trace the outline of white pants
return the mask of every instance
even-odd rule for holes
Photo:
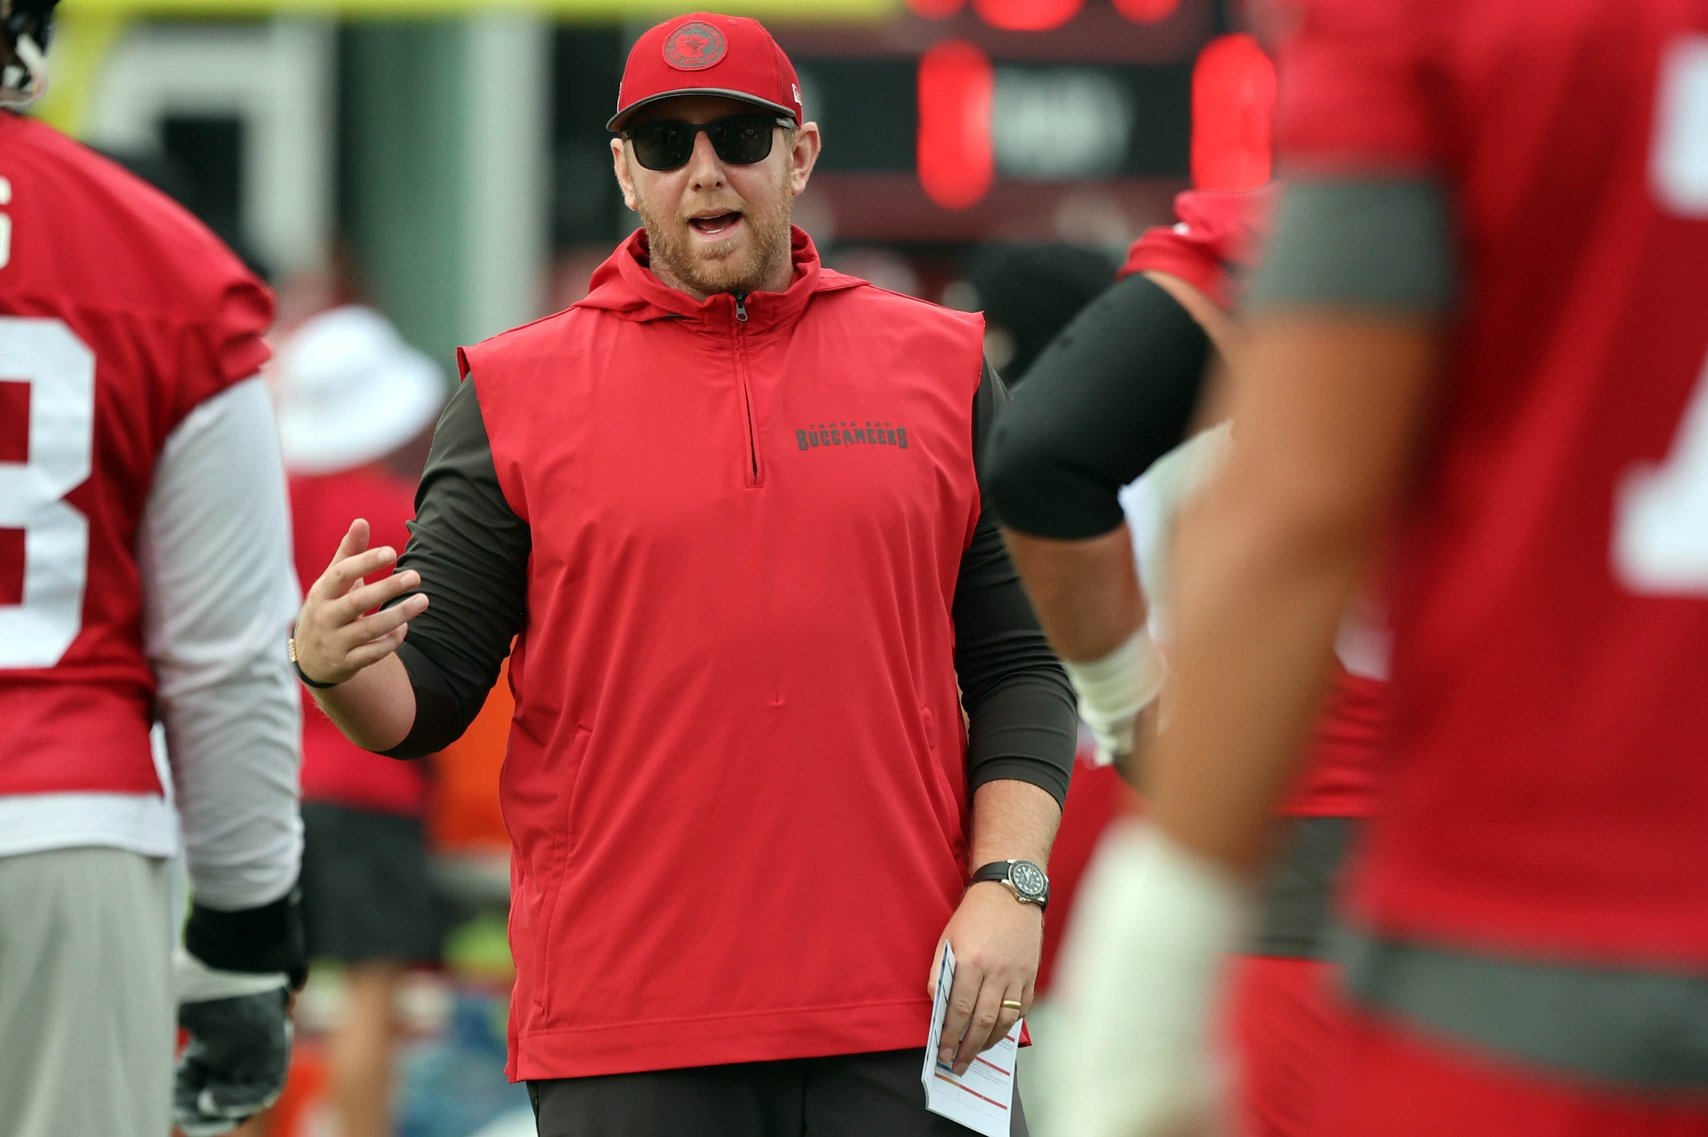
[[[10,1137],[163,1137],[171,1131],[170,1099],[175,1025],[170,948],[173,938],[166,862],[127,851],[90,847],[0,857],[0,1130]]]

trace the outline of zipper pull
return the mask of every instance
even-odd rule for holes
[[[742,323],[746,323],[749,317],[745,303],[747,293],[743,292],[737,292],[732,294],[735,305],[735,315],[738,322]]]

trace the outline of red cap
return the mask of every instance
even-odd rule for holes
[[[617,132],[632,112],[650,103],[674,96],[696,94],[725,96],[758,104],[802,122],[800,84],[792,64],[764,26],[755,19],[697,12],[663,22],[646,31],[631,49],[620,86],[617,111],[606,127]]]

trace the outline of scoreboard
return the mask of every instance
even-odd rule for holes
[[[825,143],[810,197],[823,193],[837,235],[860,240],[974,240],[993,235],[1035,240],[1058,236],[1062,211],[1086,207],[1122,210],[1145,222],[1166,209],[1167,197],[1190,182],[1213,188],[1247,188],[1267,180],[1270,164],[1268,122],[1274,95],[1273,66],[1251,37],[1235,30],[1226,6],[1213,0],[908,0],[907,14],[889,21],[832,28],[792,23],[775,29],[801,73],[808,115],[824,127]]]

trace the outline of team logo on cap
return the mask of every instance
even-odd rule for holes
[[[722,31],[706,22],[694,21],[682,25],[666,38],[663,49],[664,59],[672,66],[680,70],[695,71],[710,67],[722,60],[727,52],[727,41]]]

